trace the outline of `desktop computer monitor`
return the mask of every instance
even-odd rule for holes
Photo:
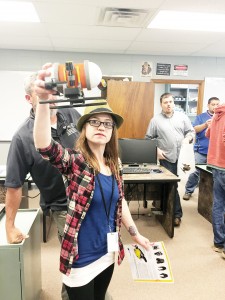
[[[119,139],[119,153],[122,163],[130,165],[131,164],[139,164],[137,165],[146,164],[157,164],[157,147],[156,140],[144,139],[132,139],[123,138]]]

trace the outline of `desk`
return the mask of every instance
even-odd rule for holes
[[[176,186],[180,179],[165,168],[161,166],[156,166],[150,165],[152,166],[148,166],[153,169],[159,168],[164,172],[162,173],[138,174],[124,174],[123,176],[125,187],[126,189],[126,184],[143,184],[144,186],[143,197],[144,205],[148,204],[147,203],[147,194],[149,193],[151,197],[151,200],[160,200],[160,210],[162,214],[156,214],[156,217],[159,221],[167,233],[169,237],[173,238],[174,234],[174,207]]]
[[[1,284],[0,295],[0,299],[21,300],[36,300],[40,299],[41,287],[41,253],[40,230],[40,218],[39,209],[27,210],[23,209],[18,211],[16,218],[16,226],[20,227],[25,233],[29,234],[29,237],[19,244],[8,244],[7,242],[5,228],[5,214],[3,210],[0,214],[0,286]]]
[[[24,183],[22,187],[22,198],[21,203],[19,208],[21,209],[25,209],[29,208],[29,197],[28,193],[32,186],[32,182],[33,184],[32,177],[28,176]],[[6,167],[2,165],[0,167],[0,203],[5,203],[6,189],[6,187],[4,186],[6,174]],[[49,220],[49,222],[47,222],[47,218],[43,213],[43,242],[47,242],[47,238],[49,230],[50,230],[51,222],[51,214],[50,217],[48,218]],[[49,223],[48,225],[46,224]]]
[[[213,194],[213,180],[212,173],[211,171],[206,169],[206,165],[196,165],[196,167],[200,172],[199,190],[198,199],[198,212],[207,220],[211,223],[212,223],[212,214]]]

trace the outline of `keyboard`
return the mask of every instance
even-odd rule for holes
[[[146,167],[124,167],[123,169],[123,173],[126,174],[147,174],[151,173],[151,169]]]

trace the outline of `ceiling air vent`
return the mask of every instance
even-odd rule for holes
[[[98,25],[108,26],[127,27],[140,27],[144,26],[144,24],[148,15],[149,11],[141,9],[136,9],[116,8],[111,8],[107,7],[102,9],[100,14],[99,21]]]

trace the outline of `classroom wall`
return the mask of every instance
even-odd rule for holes
[[[10,142],[8,141],[0,141],[0,150],[1,148],[0,154],[1,152],[0,157],[0,165],[5,165],[7,160],[7,156],[10,145]]]
[[[1,99],[2,107],[0,110],[0,141],[11,141],[13,135],[20,125],[29,115],[29,112],[32,106],[25,100],[24,83],[24,79],[31,73],[24,71],[0,71],[1,95]]]
[[[83,62],[83,60],[88,60],[98,64],[102,71],[103,75],[126,75],[133,76],[133,80],[146,82],[150,81],[150,77],[141,77],[141,66],[144,61],[151,62],[153,67],[152,74],[153,79],[181,79],[204,80],[206,77],[225,78],[225,58],[209,57],[194,57],[172,56],[131,55],[109,54],[85,53],[60,52],[40,51],[8,50],[0,49],[0,71],[25,71],[27,72],[39,70],[44,63],[49,62],[56,62],[63,63],[66,61],[71,60],[76,63]],[[176,64],[184,64],[188,65],[188,76],[174,76],[171,69],[171,76],[160,76],[156,75],[156,63],[170,63],[172,68]],[[5,158],[6,154],[0,140],[1,155]],[[1,102],[2,106],[1,110],[4,109],[4,99],[1,97]],[[13,90],[14,82],[9,80],[9,84]],[[157,103],[155,107],[155,112],[158,112],[159,108]],[[203,101],[207,101],[208,93]],[[161,90],[156,92],[161,95]],[[223,103],[225,100],[225,96],[222,100]],[[213,88],[208,89],[213,92]],[[221,95],[222,98],[223,93]]]
[[[144,61],[152,62],[153,66],[153,78],[162,79],[191,79],[202,80],[206,77],[225,77],[225,58],[209,57],[195,57],[173,56],[130,55],[110,54],[84,53],[62,52],[40,51],[8,50],[1,49],[0,52],[0,70],[23,71],[34,71],[39,70],[44,63],[49,62],[56,62],[63,63],[66,61],[71,60],[78,63],[86,59],[94,62],[99,65],[104,75],[129,75],[133,76],[134,81],[149,81],[149,77],[141,77],[141,66]],[[188,65],[188,77],[170,75],[172,76],[161,76],[155,75],[156,67],[156,63],[169,63],[173,66],[175,64],[184,64]]]

